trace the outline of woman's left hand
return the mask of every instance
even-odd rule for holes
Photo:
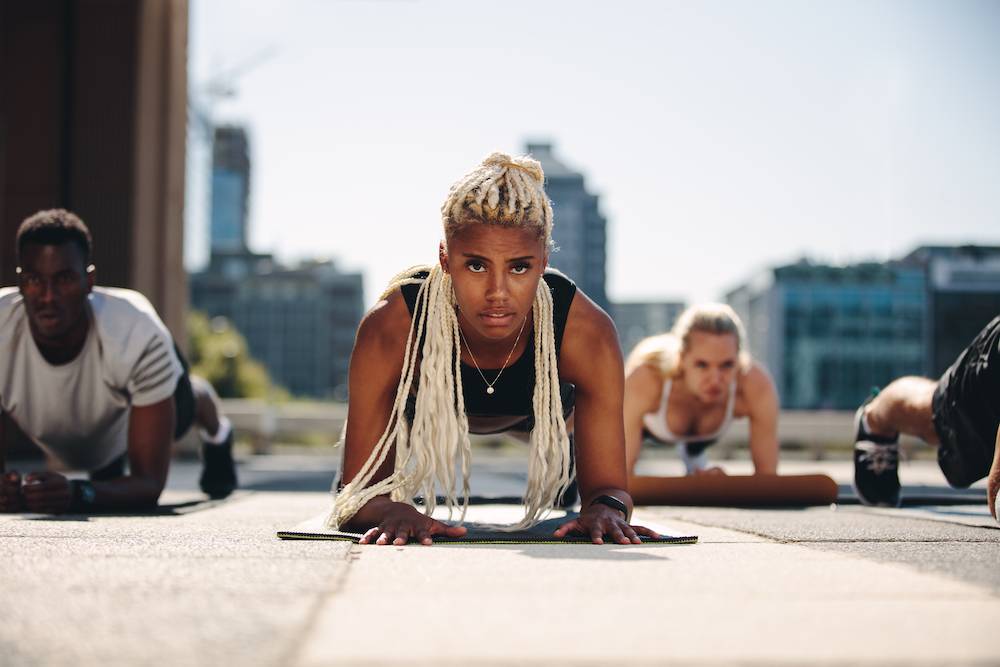
[[[641,543],[640,535],[656,538],[661,537],[658,533],[648,528],[641,526],[631,526],[619,511],[602,504],[596,504],[588,507],[582,511],[579,517],[561,525],[552,535],[561,538],[572,532],[588,535],[594,544],[603,544],[606,535],[612,543],[625,544],[637,544]]]

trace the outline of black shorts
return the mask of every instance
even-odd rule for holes
[[[469,432],[478,435],[492,435],[510,432],[530,432],[535,427],[535,421],[533,413],[525,416],[520,420],[509,426],[496,430],[483,431],[472,430]],[[560,397],[563,410],[563,418],[568,419],[575,409],[575,386],[569,383],[560,383]],[[404,415],[411,426],[415,416],[416,396],[411,393],[404,408]],[[521,415],[480,415],[478,416],[507,417],[518,419]],[[477,415],[468,415],[472,418]]]
[[[932,399],[932,414],[934,426],[939,438],[938,462],[950,486],[964,488],[986,476],[992,464],[1000,415],[1000,315],[982,330],[939,380]]]
[[[195,410],[195,399],[189,375],[189,366],[187,360],[174,343],[174,348],[182,367],[182,373],[179,379],[174,393],[175,413],[175,421],[174,440],[178,440],[190,429],[194,422]]]
[[[687,453],[691,456],[698,456],[706,449],[717,442],[717,438],[707,440],[685,441]],[[663,440],[659,438],[647,429],[643,428],[642,435],[644,441],[649,441],[657,445],[670,446],[674,446],[678,444],[677,442]]]
[[[178,440],[190,429],[194,422],[195,406],[195,399],[188,371],[189,367],[186,359],[174,343],[174,348],[182,367],[182,373],[177,383],[174,394],[175,418],[174,441]],[[105,467],[90,473],[89,477],[93,480],[103,480],[114,479],[125,475],[127,462],[127,453],[117,458]]]

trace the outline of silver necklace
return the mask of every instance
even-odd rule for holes
[[[497,375],[492,382],[488,381],[480,368],[469,344],[462,331],[461,326],[459,326],[460,335],[468,350],[473,361],[474,365],[487,387],[485,392],[489,395],[495,394],[494,386],[498,381],[503,372],[506,368],[524,330],[527,319],[526,315],[511,350]]]

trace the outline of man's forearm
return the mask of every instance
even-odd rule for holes
[[[152,507],[156,505],[163,489],[163,484],[152,478],[130,475],[113,480],[92,482],[95,493],[93,505],[95,509],[114,509]]]
[[[5,464],[6,458],[6,448],[7,444],[6,439],[7,436],[5,423],[6,419],[4,413],[0,412],[0,474],[6,472]]]

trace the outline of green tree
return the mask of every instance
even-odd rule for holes
[[[287,391],[272,382],[266,369],[249,355],[245,338],[236,330],[226,318],[220,317],[209,319],[204,313],[193,311],[188,314],[187,323],[191,372],[208,380],[222,398],[255,398],[275,400],[287,400]]]

